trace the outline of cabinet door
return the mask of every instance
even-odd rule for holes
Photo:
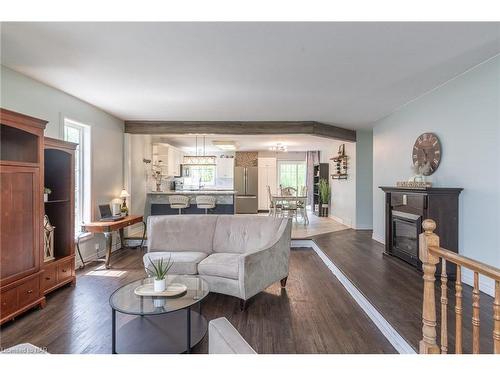
[[[220,178],[233,178],[234,174],[234,159],[230,158],[218,158],[217,161],[217,177]]]
[[[276,158],[269,158],[259,158],[258,162],[259,174],[259,210],[267,210],[269,207],[269,196],[267,186],[269,186],[272,193],[276,193]]]
[[[0,166],[0,179],[1,189],[0,193],[1,209],[0,232],[1,258],[0,277],[5,284],[37,271],[40,263],[40,246],[41,224],[40,220],[41,198],[41,193],[38,167]]]

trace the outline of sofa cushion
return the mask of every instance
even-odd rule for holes
[[[239,258],[242,257],[238,254],[222,253],[215,253],[210,255],[201,261],[198,265],[198,273],[201,275],[217,276],[226,278],[235,279],[237,280],[239,275]]]
[[[154,252],[158,251],[177,252],[186,251],[211,253],[212,249],[214,233],[217,220],[217,216],[205,215],[161,215],[157,216],[149,216],[148,221],[148,252]]]
[[[217,253],[245,253],[252,250],[258,250],[269,244],[276,236],[284,219],[267,216],[224,216],[220,215],[218,220],[215,231],[213,247],[213,251]]]
[[[203,252],[152,252],[144,255],[143,260],[145,267],[149,267],[150,261],[155,261],[161,258],[168,260],[170,256],[170,258],[174,263],[169,272],[169,274],[174,274],[183,275],[187,274],[192,275],[199,273],[197,271],[198,263],[208,256]]]

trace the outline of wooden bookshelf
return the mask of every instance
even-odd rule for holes
[[[44,202],[45,214],[54,228],[54,258],[43,262],[42,268],[44,272],[40,279],[42,292],[46,294],[66,284],[75,282],[75,258],[74,231],[75,174],[75,154],[76,144],[46,137],[44,151],[44,187],[51,189],[48,201]]]
[[[326,179],[327,182],[329,178],[329,163],[321,163],[314,165],[314,170],[313,199],[313,205],[312,210],[314,215],[321,216],[319,204],[320,202],[319,189],[319,181],[322,179]]]

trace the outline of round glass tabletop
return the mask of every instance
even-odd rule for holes
[[[186,285],[187,289],[185,293],[175,297],[164,297],[142,296],[136,295],[134,290],[141,285],[153,283],[153,278],[148,278],[134,281],[119,288],[110,296],[109,303],[113,309],[125,314],[138,315],[155,315],[167,313],[175,311],[189,307],[199,302],[207,296],[209,291],[207,282],[198,276],[194,275],[171,275],[167,277],[167,285],[170,283],[178,283]]]

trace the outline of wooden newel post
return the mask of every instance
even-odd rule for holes
[[[433,220],[427,219],[422,224],[424,232],[419,235],[419,257],[423,264],[423,275],[424,285],[423,300],[422,321],[423,325],[422,330],[423,337],[419,345],[420,354],[439,354],[440,350],[436,340],[436,317],[435,294],[435,277],[436,265],[439,261],[439,258],[429,252],[429,246],[434,246],[439,247],[439,237],[433,233],[437,225]]]

